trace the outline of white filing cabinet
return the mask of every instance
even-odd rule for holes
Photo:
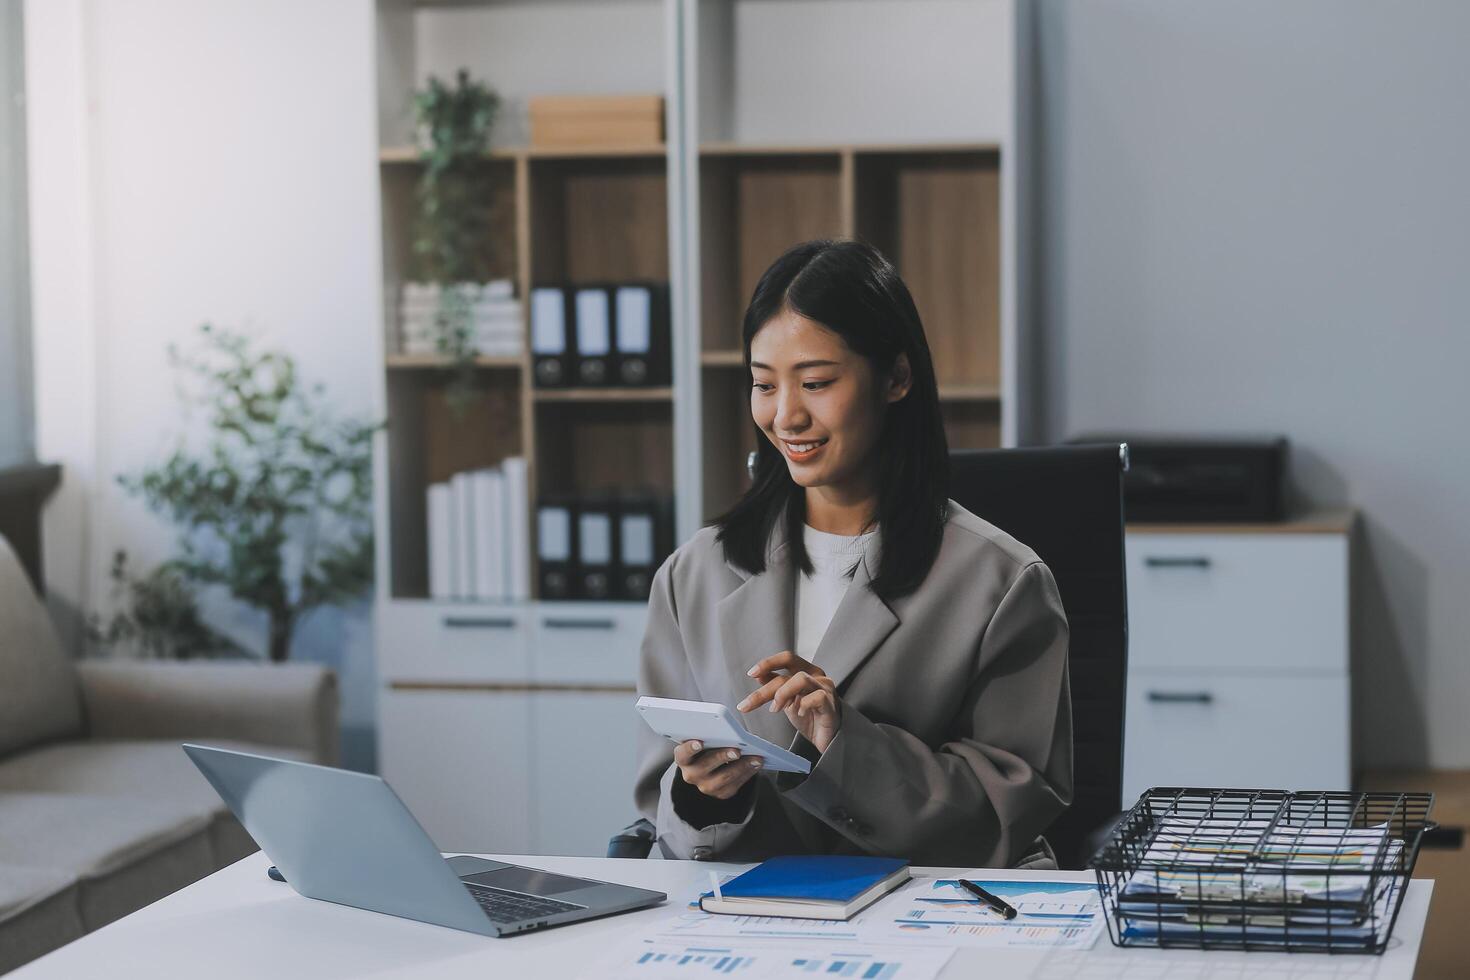
[[[1128,525],[1126,539],[1129,638],[1124,777],[1125,808],[1150,786],[1233,787],[1344,790],[1351,786],[1350,687],[1348,626],[1352,512],[1330,512],[1270,525]]]
[[[630,603],[537,603],[499,605],[394,600],[379,602],[380,770],[443,851],[603,855],[608,838],[635,818],[632,794],[638,719],[634,707],[637,663],[647,615],[646,605]]]

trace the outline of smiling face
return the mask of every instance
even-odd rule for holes
[[[902,399],[910,387],[907,358],[901,354],[892,378],[876,379],[869,360],[850,349],[837,333],[788,309],[769,320],[751,339],[752,380],[751,406],[754,422],[784,456],[794,482],[806,488],[810,505],[814,490],[819,490],[832,505],[852,505],[871,499],[876,488],[876,449],[888,403]]]

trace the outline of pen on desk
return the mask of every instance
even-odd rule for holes
[[[1008,920],[1017,917],[1017,910],[1003,900],[971,881],[962,878],[957,880],[960,886],[978,898],[993,910]]]

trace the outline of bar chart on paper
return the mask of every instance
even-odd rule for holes
[[[868,980],[933,980],[952,955],[952,950],[935,948],[837,950],[816,948],[767,946],[756,943],[728,946],[697,946],[666,943],[644,943],[620,952],[610,961],[605,961],[584,976],[613,980],[674,980],[732,975],[751,980],[797,980],[814,976]]]
[[[864,942],[901,943],[938,943],[957,946],[1002,947],[1043,946],[1085,948],[1095,943],[1104,923],[1095,885],[1090,882],[979,880],[975,882],[1017,909],[1017,918],[1004,920],[964,891],[954,879],[920,879],[899,895],[898,900],[883,907],[884,915],[864,918],[860,931]]]

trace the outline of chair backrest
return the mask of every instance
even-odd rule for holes
[[[1074,803],[1046,832],[1062,867],[1081,868],[1089,856],[1087,837],[1114,819],[1121,810],[1124,715],[1127,650],[1126,589],[1121,477],[1127,465],[1127,446],[1111,444],[999,450],[956,451],[952,455],[951,499],[1031,547],[1053,572],[1070,625],[1069,665],[1074,729]]]

